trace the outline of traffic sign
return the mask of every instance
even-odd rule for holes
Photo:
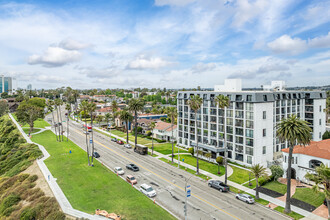
[[[91,145],[93,142],[93,140],[91,138],[90,141]]]
[[[189,197],[191,196],[191,189],[189,184],[186,188],[186,196]]]

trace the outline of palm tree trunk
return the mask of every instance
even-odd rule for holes
[[[128,129],[128,121],[126,121],[126,127],[127,137],[126,138],[127,144],[129,144],[129,140]]]
[[[54,126],[55,128],[55,133],[57,141],[58,141],[57,131],[56,126]],[[54,114],[52,110],[52,114],[53,122],[54,124],[55,122]],[[55,124],[55,125],[56,125],[57,124]]]
[[[150,155],[153,155],[154,146],[153,137],[153,133],[152,136],[152,154]]]
[[[135,117],[134,115],[135,119],[135,148],[137,145],[137,111],[135,111]]]
[[[58,108],[56,105],[57,115],[58,123],[57,123],[59,130],[59,139],[57,140],[61,141],[60,132],[61,134],[61,128],[59,124],[60,122],[58,121],[60,121],[59,117]]]
[[[62,123],[61,109],[59,105],[59,112],[61,123],[61,128],[62,142],[63,140],[63,123],[62,125],[63,121]]]
[[[284,212],[286,213],[290,213],[291,211],[290,203],[291,189],[291,165],[293,149],[294,145],[291,145],[289,148],[289,156],[288,160],[287,177],[287,190],[286,201],[285,208]]]
[[[198,153],[199,155],[198,142],[198,136],[197,121],[197,111],[195,111],[195,120],[196,136],[196,149],[197,153],[196,157],[197,155],[196,159],[197,163],[196,168],[196,172],[198,176],[199,174],[199,157]]]
[[[67,125],[67,142],[68,142],[69,128],[69,120],[70,114],[69,116],[70,112],[68,112]]]
[[[94,131],[93,124],[93,114],[91,111],[91,123],[92,133],[91,131],[92,139],[92,166],[93,164],[94,152],[94,148],[93,133],[93,129]]]
[[[172,148],[172,162],[173,164],[174,153],[174,149],[173,136],[173,117],[171,120],[172,137],[171,136]]]
[[[87,131],[88,133],[87,124],[87,120],[86,122],[87,118],[85,116],[85,127],[86,131],[85,129],[86,133],[85,132],[86,136],[86,144],[87,150],[88,164],[90,166],[89,151],[88,142],[87,133],[88,135]]]
[[[255,198],[256,200],[259,199],[259,188],[258,183],[258,179],[256,176],[256,194]]]
[[[224,121],[225,119],[224,124],[224,150],[225,150],[224,154],[224,158],[225,172],[225,184],[227,184],[227,145],[226,141],[227,143],[226,132],[226,108],[224,108]]]

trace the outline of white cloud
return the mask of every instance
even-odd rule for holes
[[[79,68],[81,74],[83,74],[90,78],[97,78],[102,79],[111,78],[115,76],[117,76],[121,74],[121,70],[120,70],[115,67],[109,67],[98,69],[97,69],[93,67],[87,67],[83,68]]]
[[[48,49],[41,55],[33,55],[28,58],[28,62],[30,65],[39,64],[43,65],[45,67],[57,67],[65,65],[80,60],[81,56],[81,52],[74,50],[66,50],[62,48],[56,47],[48,47]]]
[[[307,46],[306,41],[299,38],[291,38],[291,37],[287,35],[284,35],[267,44],[268,47],[272,52],[277,53],[281,53],[285,54],[296,55],[303,52],[307,49]]]
[[[195,65],[191,68],[191,69],[193,73],[198,73],[208,71],[214,70],[216,68],[216,64],[214,63],[199,63]]]
[[[329,33],[325,36],[318,37],[311,39],[308,40],[308,45],[313,48],[326,48],[330,47],[330,32],[327,32]]]
[[[172,63],[165,60],[159,57],[152,57],[148,58],[144,56],[146,55],[140,55],[134,60],[130,61],[128,65],[127,64],[127,68],[132,69],[157,69],[171,65]]]
[[[155,0],[155,5],[158,6],[163,6],[167,5],[172,6],[183,6],[187,5],[196,1],[197,0]]]
[[[79,50],[87,48],[91,46],[92,45],[88,44],[81,43],[72,39],[68,38],[68,39],[63,40],[59,43],[59,47],[60,47],[67,50]]]

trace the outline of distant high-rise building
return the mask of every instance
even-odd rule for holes
[[[32,90],[32,85],[30,84],[27,85],[27,90]]]
[[[0,86],[0,93],[7,92],[7,93],[11,93],[16,91],[16,79],[11,77],[5,77],[4,75],[0,75],[0,81],[1,79]],[[14,84],[13,82],[14,80]]]

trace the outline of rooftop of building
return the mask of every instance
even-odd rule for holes
[[[173,124],[161,121],[158,121],[156,124],[155,129],[159,130],[170,131],[171,131],[177,128],[177,125],[173,125],[173,128],[172,125]]]
[[[320,158],[326,159],[330,160],[330,139],[325,139],[327,140],[317,141],[312,141],[311,140],[310,145],[305,146],[301,145],[296,145],[293,150],[293,154],[302,154]],[[284,148],[286,149],[282,149],[282,152],[289,153],[289,148]]]

